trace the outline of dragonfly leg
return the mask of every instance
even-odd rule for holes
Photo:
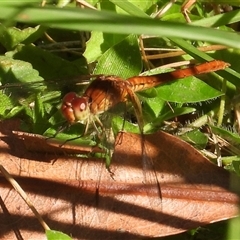
[[[85,136],[87,134],[89,127],[89,118],[86,122],[84,131],[82,135],[83,136]]]

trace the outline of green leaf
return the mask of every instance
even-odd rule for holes
[[[24,62],[19,60],[15,60],[9,57],[4,56],[0,56],[0,81],[2,85],[7,84],[6,88],[2,87],[2,91],[0,93],[2,101],[1,109],[2,117],[7,118],[11,117],[18,113],[24,109],[23,105],[21,103],[28,94],[29,91],[34,92],[39,92],[45,89],[45,85],[40,85],[34,86],[29,84],[33,79],[39,83],[43,83],[43,79],[39,76],[38,71],[33,69],[30,63]],[[21,90],[21,86],[17,85],[20,83],[24,83],[27,84],[25,89]],[[13,83],[13,87],[7,87],[12,85]],[[20,104],[22,106],[16,106]]]
[[[138,39],[136,35],[130,35],[122,41],[106,51],[99,59],[93,74],[98,74],[115,75],[120,76],[123,78],[127,78],[131,76],[138,75],[140,72],[142,68],[142,63],[141,56],[139,52]]]
[[[168,84],[161,85],[161,87],[156,88],[159,95],[163,99],[167,101],[179,103],[190,103],[204,101],[211,99],[216,98],[222,95],[222,93],[211,87],[202,81],[198,79],[195,77],[188,77],[183,80],[179,80],[172,82]]]
[[[72,240],[72,238],[65,234],[61,232],[54,230],[46,230],[46,235],[48,240]]]
[[[199,149],[205,149],[206,146],[208,142],[208,137],[203,133],[197,129],[186,133],[182,135],[181,134],[181,139],[182,139],[187,142]]]
[[[152,121],[153,122],[147,123],[144,127],[144,133],[151,133],[159,129],[164,121],[170,119],[171,119],[177,116],[186,114],[191,113],[197,110],[195,108],[185,107],[180,107],[182,108],[177,107],[172,110],[174,111],[168,111],[162,114],[158,114],[160,115]]]
[[[39,76],[39,72],[34,69],[33,69],[31,64],[24,61],[18,60],[16,60],[10,57],[6,56],[0,56],[0,80],[2,84],[18,82],[24,83],[28,83],[32,81],[33,78],[36,81],[43,81],[43,78]]]
[[[151,122],[161,113],[164,108],[166,104],[166,103],[159,95],[155,95],[157,96],[153,98],[145,98],[143,104],[143,112],[145,121],[150,122]]]
[[[46,29],[46,28],[38,26],[34,27],[35,28],[30,27],[26,28],[21,30],[21,29],[15,27],[7,28],[4,26],[0,25],[0,33],[1,31],[0,38],[0,43],[8,50],[10,50],[17,46],[17,45],[21,43],[25,43],[25,44],[34,42],[37,39],[41,36]]]
[[[91,37],[90,38],[86,44],[86,49],[83,55],[86,59],[88,63],[93,63],[91,62],[97,61],[100,56],[109,49],[121,41],[125,38],[126,38],[126,35],[119,35],[106,33],[100,32],[98,32],[95,31],[91,33]]]
[[[38,70],[40,74],[46,81],[54,79],[63,79],[64,77],[75,76],[82,74],[87,74],[86,62],[82,59],[82,64],[68,61],[55,55],[51,53],[31,45],[20,45],[13,51],[5,53],[9,57],[31,63],[34,69]],[[36,82],[39,79],[35,79]]]
[[[134,124],[129,122],[129,121],[124,120],[124,118],[118,116],[114,116],[116,117],[113,117],[112,122],[112,127],[115,135],[121,131],[125,131],[133,133],[137,133],[139,134],[140,132],[138,124]]]
[[[71,145],[91,146],[96,146],[98,138],[93,134],[84,136],[83,135],[85,128],[85,126],[81,124],[75,124],[66,129],[64,129],[64,132],[58,132],[63,128],[56,129],[51,127],[47,129],[44,133],[45,136],[52,137],[54,136],[55,139],[60,141],[60,142],[64,143],[68,140]],[[62,127],[63,125],[61,122],[59,126]]]

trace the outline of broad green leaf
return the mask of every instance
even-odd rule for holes
[[[112,47],[121,41],[125,38],[126,38],[126,35],[119,35],[106,33],[100,32],[98,32],[95,31],[91,33],[91,36],[89,40],[86,44],[86,49],[83,55],[86,59],[88,63],[91,63],[98,60],[99,57],[110,48]]]
[[[12,83],[17,82],[28,83],[32,81],[33,79],[36,81],[43,81],[43,78],[39,76],[39,72],[34,69],[33,68],[31,64],[27,62],[19,60],[16,60],[10,57],[6,56],[0,56],[0,71],[1,69],[0,78],[1,84]]]
[[[44,133],[45,136],[52,137],[54,136],[54,139],[58,140],[60,144],[61,143],[63,144],[67,141],[72,145],[91,146],[96,146],[97,142],[97,138],[95,139],[94,140],[94,136],[87,136],[83,137],[82,135],[85,128],[85,127],[78,124],[79,125],[70,126],[72,127],[68,129],[63,132],[60,132],[58,133],[55,128],[51,128],[47,129]]]
[[[194,108],[186,107],[182,107],[180,108],[176,107],[173,112],[171,111],[169,111],[163,114],[161,114],[151,122],[146,124],[144,127],[144,133],[151,133],[159,129],[162,125],[163,121],[170,119],[171,119],[177,116],[186,114],[191,113],[197,110]]]
[[[199,149],[205,149],[206,146],[208,142],[208,137],[203,133],[197,129],[198,130],[194,130],[186,133],[182,135],[181,134],[181,139],[182,139]]]
[[[2,99],[6,99],[1,103],[5,103],[2,106],[2,113],[2,117],[7,118],[12,117],[20,112],[25,109],[28,116],[32,118],[31,102],[32,104],[35,98],[34,94],[38,92],[42,92],[46,89],[46,85],[44,85],[43,77],[40,77],[38,71],[35,70],[30,63],[24,61],[12,59],[11,57],[4,56],[0,56],[0,67],[1,71],[0,76],[0,80],[2,85],[6,85],[6,87],[2,87],[2,92],[1,90]],[[35,81],[36,85],[31,82]],[[11,102],[11,104],[8,103]]]
[[[0,42],[7,50],[11,50],[19,44],[22,43],[31,43],[37,40],[43,33],[43,32],[47,29],[40,26],[33,27],[35,28],[29,27],[24,29],[20,29],[15,27],[7,28],[4,26],[0,25],[0,33],[1,31],[0,38]]]
[[[151,122],[158,116],[160,112],[162,112],[166,104],[166,103],[159,95],[155,95],[157,96],[153,98],[145,98],[143,102],[143,112],[145,121],[150,122]],[[156,89],[155,90],[154,88],[155,92],[157,92]],[[138,95],[139,97],[139,94]]]
[[[211,99],[216,98],[222,95],[222,93],[211,87],[202,81],[198,79],[195,77],[189,77],[182,79],[172,82],[171,83],[162,85],[156,89],[158,93],[161,98],[167,101],[179,103],[189,103],[205,101]]]
[[[8,52],[7,51],[6,55],[15,59],[23,60],[23,61],[31,63],[34,69],[38,70],[40,74],[46,81],[56,79],[62,79],[65,77],[74,76],[83,74],[87,74],[86,62],[82,58],[82,64],[71,62],[57,56],[51,53],[31,45],[19,45],[14,51]]]
[[[59,231],[53,230],[46,230],[46,232],[47,240],[72,240],[72,238],[68,236],[69,235],[63,233]]]
[[[115,75],[120,76],[123,78],[127,78],[135,75],[139,75],[140,72],[142,68],[142,63],[141,56],[139,52],[138,39],[136,35],[129,35],[128,37],[108,50],[100,57],[98,62],[94,71],[94,74],[98,74]]]
[[[129,122],[129,121],[124,120],[124,118],[117,116],[115,116],[112,120],[112,127],[115,135],[116,134],[120,132],[118,131],[125,131],[135,133],[140,133],[139,127],[138,124],[134,124]]]

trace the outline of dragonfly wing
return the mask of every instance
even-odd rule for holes
[[[152,188],[145,188],[147,189],[147,193],[149,197],[149,199],[153,199],[150,197],[154,195],[154,193],[157,193],[158,197],[153,200],[154,201],[150,200],[150,205],[154,208],[158,207],[161,208],[162,204],[162,200],[161,187],[160,183],[158,179],[153,160],[151,158],[149,153],[148,155],[148,150],[146,145],[145,142],[144,135],[143,135],[141,140],[141,144],[142,150],[141,148],[142,154],[142,156],[143,172],[144,179],[143,183],[147,185],[145,186],[155,186]]]
[[[159,165],[155,161],[155,153],[152,149],[153,147],[146,136],[142,137],[138,134],[134,134],[121,132],[117,136],[115,144],[115,148],[112,161],[111,169],[114,174],[114,179],[117,181],[123,182],[127,184],[132,183],[137,188],[134,190],[141,192],[141,196],[146,196],[146,204],[148,208],[153,210],[158,211],[162,210],[163,203],[162,198],[162,191],[160,183],[161,179],[162,180],[159,176],[158,170]]]

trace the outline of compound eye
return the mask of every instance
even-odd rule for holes
[[[63,99],[61,109],[61,111],[65,119],[70,123],[82,122],[83,123],[89,116],[89,112],[88,99],[85,97],[79,97],[75,92],[71,92],[67,94],[66,94]]]
[[[69,92],[71,93],[67,93],[64,97],[62,101],[63,103],[64,104],[71,104],[73,100],[74,101],[78,96],[75,92]]]
[[[85,111],[87,107],[88,104],[87,103],[86,99],[82,97],[77,97],[79,98],[75,98],[72,102],[72,107],[74,111]]]
[[[76,97],[72,102],[72,108],[76,119],[75,121],[83,122],[87,119],[89,118],[89,107],[88,103],[87,98],[83,97]]]
[[[63,99],[62,101],[61,112],[63,116],[68,122],[72,124],[73,123],[77,121],[77,120],[75,116],[73,105],[74,101],[79,98],[77,94],[75,92],[71,92],[67,94],[66,94]]]

